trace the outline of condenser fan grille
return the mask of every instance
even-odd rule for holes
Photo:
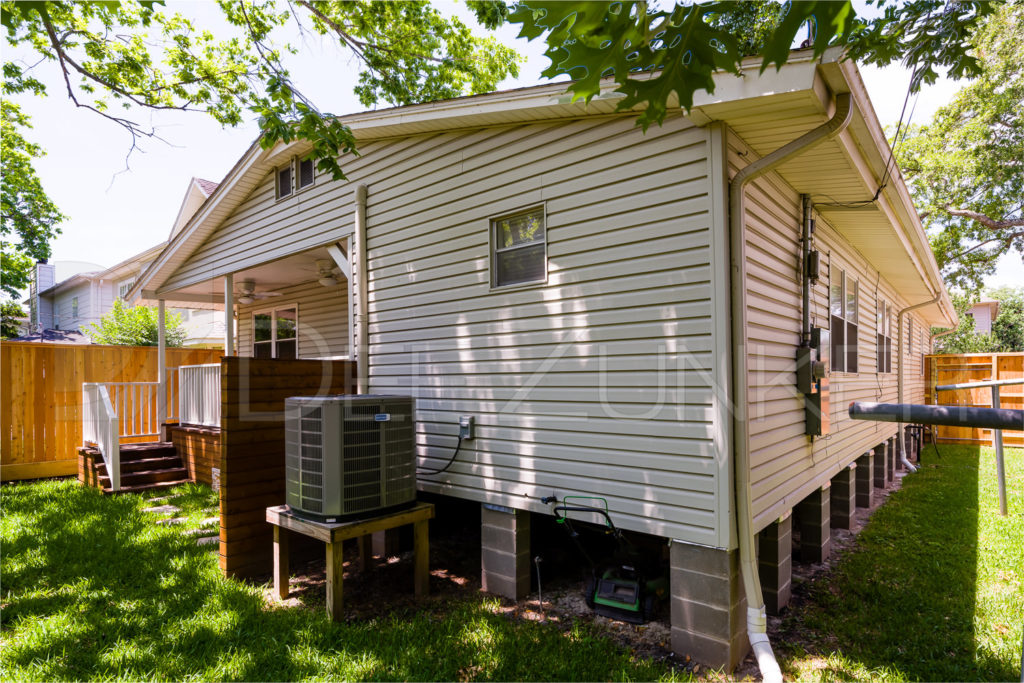
[[[324,491],[323,468],[323,412],[320,407],[314,408],[297,408],[291,420],[287,420],[286,429],[286,492],[289,501],[296,501],[300,508],[313,512],[323,511]]]
[[[412,398],[404,397],[358,395],[330,397],[297,397],[286,400],[288,503],[297,510],[312,513],[327,519],[364,516],[377,510],[415,503],[416,494],[414,418]]]

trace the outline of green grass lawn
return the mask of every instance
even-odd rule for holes
[[[153,515],[141,512],[149,503],[137,495],[110,497],[67,480],[3,486],[0,490],[2,625],[0,648],[1,680],[228,680],[277,681],[307,679],[420,680],[672,680],[677,677],[666,665],[637,660],[586,625],[561,630],[551,624],[517,621],[498,613],[496,600],[481,597],[454,601],[430,600],[421,610],[400,609],[369,620],[330,624],[321,605],[289,608],[266,604],[262,587],[220,578],[215,547],[198,547],[182,530],[196,527],[216,501],[207,489],[197,486],[179,488],[173,502],[189,522],[178,527],[158,526]]]
[[[807,602],[783,621],[783,635],[775,640],[787,676],[816,680],[914,680],[937,681],[1019,680],[1024,612],[1024,450],[1006,449],[1009,517],[999,516],[993,448],[942,446],[939,458],[929,446],[922,471],[904,478],[902,488],[877,510],[857,540],[857,547],[842,558],[829,580],[813,583]]]

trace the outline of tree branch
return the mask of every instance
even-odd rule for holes
[[[996,220],[989,217],[982,213],[966,209],[956,209],[947,204],[944,208],[951,216],[964,217],[970,219],[992,229],[997,230],[1020,227],[1024,226],[1024,218],[1001,220]]]
[[[1013,239],[1024,236],[1024,231],[1023,231],[1004,236],[994,237],[984,241],[972,247],[949,258],[950,262],[955,261],[987,244],[995,242],[1001,242],[1008,249]]]

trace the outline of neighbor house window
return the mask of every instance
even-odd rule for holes
[[[290,196],[293,191],[293,172],[292,163],[277,170],[276,179],[276,184],[277,198],[280,199]]]
[[[253,357],[267,359],[271,358],[282,359],[297,359],[297,307],[293,305],[253,313]]]
[[[303,189],[314,184],[315,176],[314,167],[314,163],[312,159],[307,159],[298,161],[298,188]]]
[[[118,297],[123,300],[125,299],[128,293],[132,288],[136,280],[132,279],[131,280],[127,280],[119,284],[118,291]]]
[[[832,369],[841,372],[858,372],[858,356],[857,352],[859,291],[858,281],[850,277],[842,269],[833,269],[830,285],[830,326]]]
[[[491,260],[492,286],[498,287],[546,282],[547,276],[547,267],[545,217],[543,207],[497,219],[491,221],[492,239],[492,256]]]
[[[877,373],[891,373],[891,351],[892,347],[891,328],[891,306],[883,300],[879,299],[877,304],[876,319]]]
[[[79,307],[78,296],[71,299],[72,319],[77,320],[79,316]]]

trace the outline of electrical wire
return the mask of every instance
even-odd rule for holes
[[[463,439],[460,435],[456,448],[446,464],[442,468],[434,470],[426,470],[417,468],[416,473],[418,475],[424,474],[425,475],[431,475],[443,473],[453,464],[460,450]]]
[[[857,208],[874,204],[878,199],[882,191],[887,185],[890,178],[892,169],[896,168],[895,159],[895,154],[907,136],[919,97],[919,93],[915,94],[914,101],[904,127],[904,121],[914,81],[917,75],[916,68],[911,76],[890,151],[890,155],[886,163],[881,180],[872,198],[865,200],[858,200],[847,202],[841,202],[826,194],[821,195],[833,201],[828,202],[812,203],[812,207]]]

